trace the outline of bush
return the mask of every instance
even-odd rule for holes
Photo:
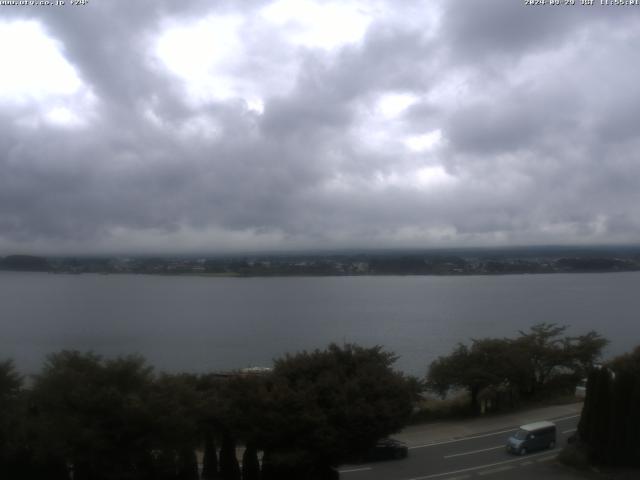
[[[583,446],[577,443],[567,445],[564,449],[562,449],[558,456],[558,460],[565,465],[581,470],[587,470],[589,467],[588,455]]]
[[[470,412],[468,407],[469,397],[467,393],[462,393],[455,396],[451,396],[445,399],[427,398],[422,400],[412,414],[409,423],[412,424],[418,424],[442,419],[461,418],[470,417]]]

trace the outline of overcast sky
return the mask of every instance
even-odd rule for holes
[[[0,6],[0,254],[19,253],[217,252],[262,250],[560,244],[640,243],[640,6],[525,6],[522,0],[445,1],[377,0],[370,1],[256,0],[228,1],[90,0],[86,6],[72,6],[68,0],[65,6]]]

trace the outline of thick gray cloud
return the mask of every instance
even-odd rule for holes
[[[508,0],[461,3],[432,1],[351,3],[264,1],[244,2],[100,2],[77,8],[4,7],[0,28],[37,24],[79,80],[72,92],[54,86],[57,73],[36,68],[54,57],[42,49],[42,58],[23,58],[40,76],[43,94],[20,90],[19,76],[0,99],[0,252],[172,252],[304,248],[585,243],[637,243],[640,234],[639,139],[635,120],[640,114],[638,45],[640,16],[639,7],[529,6]],[[7,42],[0,42],[0,59],[16,58]],[[18,63],[6,66],[21,72]]]

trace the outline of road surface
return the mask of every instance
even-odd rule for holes
[[[521,423],[529,423],[529,419],[523,422],[477,432],[457,438],[429,441],[427,437],[422,437],[426,442],[420,443],[420,435],[408,433],[397,437],[408,441],[409,455],[407,459],[347,466],[343,466],[340,470],[342,480],[456,480],[492,478],[540,478],[532,472],[542,465],[553,461],[569,436],[575,431],[579,418],[579,409],[574,412],[568,411],[562,416],[539,417],[534,420],[550,420],[556,422],[558,429],[558,439],[556,449],[535,452],[522,456],[515,456],[506,452],[505,445],[507,437],[516,431]],[[558,414],[558,409],[539,413]],[[513,420],[517,418],[507,418]]]

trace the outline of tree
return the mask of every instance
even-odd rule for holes
[[[640,467],[640,414],[637,409],[640,402],[640,346],[631,353],[617,357],[606,366],[592,371],[589,376],[585,401],[578,429],[580,442],[593,463],[616,466]]]
[[[207,430],[204,434],[204,444],[203,465],[202,476],[203,480],[211,480],[217,478],[218,472],[218,462],[215,442],[215,438],[212,432]]]
[[[522,382],[522,378],[526,375],[526,361],[521,351],[514,346],[513,342],[507,339],[486,339],[473,339],[470,348],[460,343],[450,355],[440,357],[431,364],[427,377],[427,386],[443,396],[453,388],[462,388],[468,391],[470,399],[470,406],[472,413],[480,413],[480,395],[482,391],[492,388],[496,391],[500,388],[512,388]]]
[[[188,374],[169,374],[163,373],[155,379],[151,386],[147,402],[147,410],[153,419],[150,432],[152,449],[157,452],[161,452],[162,462],[162,468],[167,474],[167,478],[173,478],[170,473],[175,471],[175,476],[180,479],[197,479],[197,464],[194,451],[201,443],[201,434],[199,422],[202,405],[202,398],[197,389],[198,377]]]
[[[23,381],[22,376],[18,374],[12,360],[7,360],[0,362],[0,402],[6,402],[16,397],[20,391]]]
[[[415,393],[405,377],[391,368],[396,358],[393,354],[383,351],[381,347],[364,348],[349,344],[342,346],[332,344],[326,350],[300,353],[276,360],[273,373],[268,379],[264,410],[258,420],[261,433],[257,443],[265,452],[263,478],[300,478],[315,479],[335,477],[334,467],[367,450],[379,439],[402,428],[410,416]]]
[[[260,480],[260,466],[258,458],[256,445],[251,444],[247,444],[243,455],[242,468],[242,480]]]
[[[562,345],[566,359],[566,365],[573,370],[577,377],[581,379],[586,377],[595,364],[600,358],[602,351],[609,341],[593,330],[586,333],[586,334],[575,337],[568,337],[564,339]]]
[[[224,480],[240,480],[241,474],[239,464],[236,455],[236,443],[230,431],[226,431],[223,435],[222,440],[222,444],[220,452],[220,478]]]
[[[181,449],[178,459],[178,463],[177,476],[178,480],[199,480],[197,459],[195,451],[192,447],[185,445]]]
[[[530,365],[527,393],[534,394],[545,385],[554,370],[558,367],[566,365],[568,360],[565,352],[562,347],[563,343],[562,339],[558,338],[569,327],[565,326],[561,326],[551,323],[540,323],[531,327],[528,332],[519,331],[521,336],[516,341],[517,346],[525,351],[529,359]]]
[[[20,404],[20,399],[23,380],[16,370],[12,360],[0,361],[0,476],[9,478],[19,476],[24,466],[16,460],[24,453],[21,447],[21,439],[25,425]]]
[[[427,376],[427,387],[444,396],[453,388],[463,388],[469,392],[471,412],[476,413],[481,411],[481,400],[489,400],[495,404],[504,399],[512,406],[518,396],[532,396],[542,393],[555,392],[559,389],[573,390],[577,382],[583,378],[598,358],[607,341],[594,331],[578,337],[559,337],[568,327],[542,323],[533,326],[528,332],[520,332],[520,337],[513,339],[472,339],[470,347],[460,343],[449,355],[440,357],[431,363]]]
[[[32,399],[37,418],[39,444],[35,447],[40,454],[72,466],[75,480],[96,479],[128,478],[148,464],[148,455],[151,448],[151,432],[152,419],[147,412],[148,389],[151,382],[151,370],[140,357],[131,356],[107,361],[94,354],[70,351],[62,352],[49,356],[41,374],[36,377],[33,389]]]

